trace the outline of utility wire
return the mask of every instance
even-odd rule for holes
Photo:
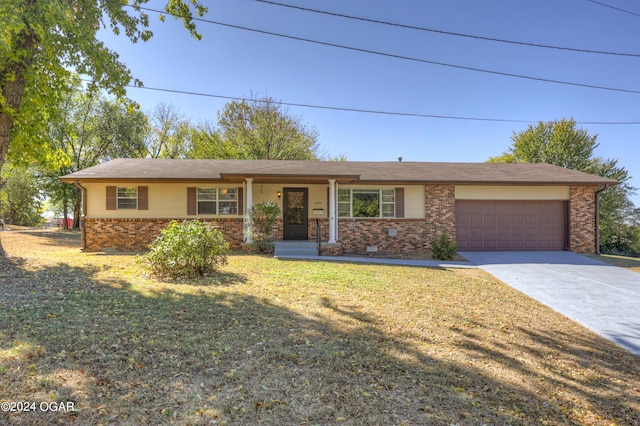
[[[437,119],[445,119],[467,121],[500,122],[519,123],[534,123],[541,120],[525,120],[511,119],[489,118],[442,115],[424,114],[392,111],[374,110],[332,106],[312,104],[297,103],[280,101],[273,101],[277,104],[287,106],[336,111],[373,114],[381,115],[411,117]],[[131,88],[194,96],[232,100],[254,102],[252,101],[265,102],[259,99],[255,99],[198,92],[145,86],[131,85],[125,86]],[[576,124],[609,125],[640,125],[640,121],[616,122],[590,121],[577,121]]]
[[[484,69],[441,62],[388,53],[337,44],[288,35],[236,25],[224,23],[206,19],[193,17],[193,20],[216,25],[258,33],[273,36],[320,45],[338,48],[353,51],[404,60],[476,72],[530,80],[571,86],[635,94],[640,94],[640,90],[636,90],[570,82],[559,80],[517,74]],[[166,12],[154,9],[143,7],[139,7],[139,9],[160,14],[165,14]],[[179,15],[171,15],[179,17]]]
[[[550,49],[596,54],[633,57],[640,57],[640,54],[606,51],[567,47],[552,45],[548,45],[535,43],[503,39],[474,35],[434,29],[390,22],[365,18],[349,15],[331,12],[298,6],[286,4],[268,0],[255,0],[262,3],[326,15],[343,18],[407,29],[422,31],[452,36],[468,38],[487,41]],[[605,6],[612,7],[592,0],[587,0]]]
[[[608,4],[593,0],[586,0],[588,1],[598,5],[613,9],[621,12],[635,16],[640,17],[640,14],[627,10],[613,6]]]

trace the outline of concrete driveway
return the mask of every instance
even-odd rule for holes
[[[570,252],[460,252],[462,256],[507,284],[537,300],[625,348],[635,354],[640,356],[640,274],[629,270],[607,264]]]

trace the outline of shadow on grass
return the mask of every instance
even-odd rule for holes
[[[76,248],[80,249],[80,231],[55,229],[46,230],[40,229],[30,229],[28,230],[5,231],[8,233],[22,233],[37,237],[39,238],[42,244],[53,246],[57,248]]]
[[[358,307],[340,308],[327,296],[319,301],[333,316],[305,316],[272,301],[233,291],[233,285],[192,294],[165,286],[145,295],[134,290],[125,279],[97,279],[97,270],[59,265],[32,272],[21,270],[1,288],[29,296],[21,299],[0,298],[0,387],[3,401],[71,401],[79,411],[72,414],[56,412],[0,413],[0,424],[50,424],[58,422],[82,424],[207,424],[222,422],[229,424],[455,424],[579,424],[570,418],[575,405],[572,395],[546,395],[524,385],[488,375],[474,364],[454,359],[435,359],[416,349],[411,343],[388,334],[375,319],[358,314]],[[603,407],[596,394],[580,394],[591,402],[596,416],[623,424],[638,424],[640,418],[637,408],[637,394],[605,373],[614,368],[630,377],[639,377],[637,361],[612,365],[598,356],[600,342],[587,339],[570,348],[561,343],[558,336],[521,330],[548,349],[536,355],[545,358],[552,354],[584,360],[598,373],[598,389],[616,401]],[[466,352],[474,353],[507,370],[518,370],[533,375],[540,374],[506,353],[508,348],[488,346],[471,333],[460,338]],[[362,326],[345,327],[340,319],[362,321]],[[237,277],[229,274],[227,285]]]
[[[315,258],[311,259],[301,258],[286,257],[282,258],[277,258],[278,261],[283,263],[292,262],[297,262],[332,263],[336,265],[370,266],[391,267],[426,268],[446,272],[452,272],[451,269],[456,267],[456,265],[449,266],[445,266],[447,261],[429,260],[426,262],[434,262],[431,264],[414,263],[424,261],[417,259],[398,259],[378,257],[362,257],[362,261],[349,260],[346,256],[344,260],[337,258]],[[399,261],[406,260],[406,263],[393,263],[385,262],[385,260]]]
[[[225,286],[229,286],[246,283],[248,281],[248,277],[244,274],[240,274],[227,271],[218,271],[216,272],[208,273],[200,277],[186,278],[179,278],[157,277],[155,278],[160,282],[178,285],[201,286],[206,287]]]

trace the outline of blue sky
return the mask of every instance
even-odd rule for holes
[[[171,17],[161,24],[154,13],[150,13],[154,36],[150,42],[133,45],[123,37],[102,33],[102,37],[146,86],[233,97],[268,96],[291,103],[431,115],[530,121],[534,122],[573,117],[579,122],[639,122],[640,94],[571,86],[453,68],[310,43],[200,22],[197,26],[204,38],[197,42]],[[324,15],[250,0],[208,0],[208,20],[362,49],[467,67],[640,92],[640,57],[592,54],[508,44],[432,33]],[[600,0],[606,4],[638,14],[633,15],[586,0],[551,1],[473,0],[356,0],[344,1],[278,0],[283,3],[369,19],[494,38],[594,50],[640,54],[640,4],[621,0]],[[502,153],[511,143],[512,133],[527,129],[527,123],[407,117],[293,107],[287,107],[290,113],[318,131],[321,147],[330,155],[344,154],[349,160],[394,161],[401,155],[405,161],[448,161],[481,162]],[[640,188],[640,125],[578,124],[591,134],[599,134],[597,156],[615,158],[635,176],[630,184]],[[192,121],[213,120],[228,100],[131,88],[127,93],[148,112],[161,102],[172,103]],[[160,9],[164,2],[152,0],[148,7]],[[632,199],[640,207],[640,194]]]

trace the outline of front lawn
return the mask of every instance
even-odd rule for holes
[[[593,258],[593,259],[612,264],[616,266],[625,268],[640,273],[640,258],[603,254],[599,255],[590,255],[589,257]]]
[[[190,282],[166,283],[146,276],[131,254],[80,254],[78,233],[10,231],[0,234],[10,260],[0,260],[0,401],[72,402],[76,411],[0,413],[0,424],[45,424],[314,425],[418,425],[545,424],[640,425],[640,359],[480,271],[280,260],[262,256],[234,255],[218,275]]]

